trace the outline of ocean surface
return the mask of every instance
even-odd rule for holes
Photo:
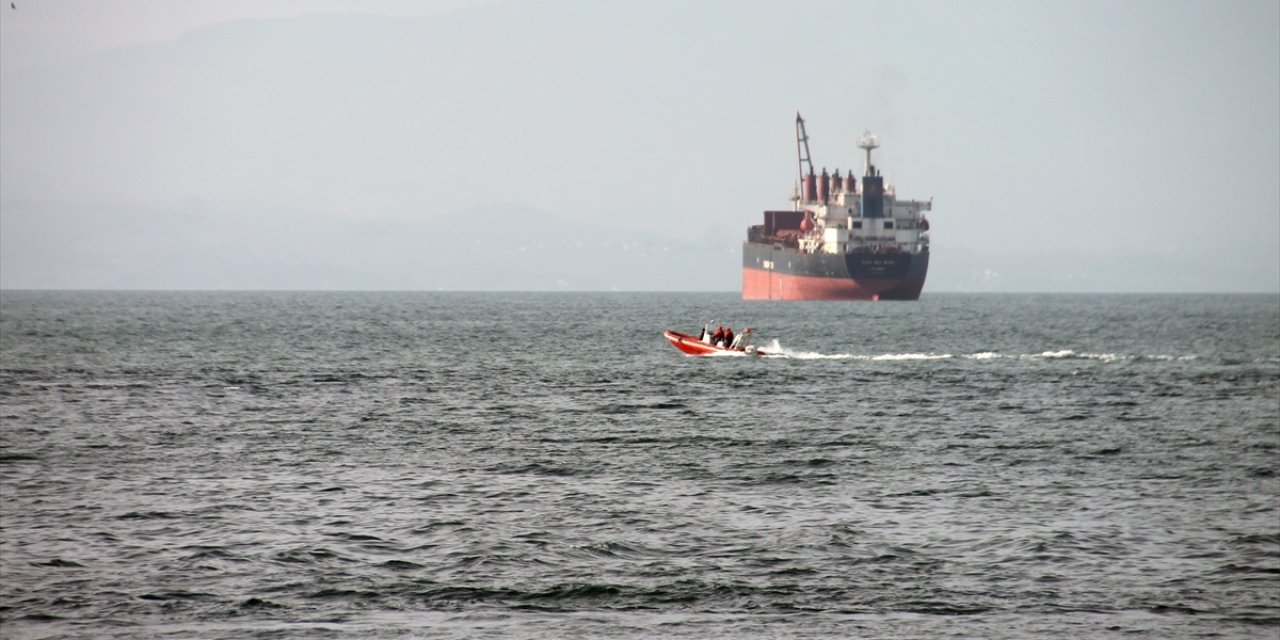
[[[917,303],[744,303],[734,294],[4,292],[0,293],[0,638],[64,638],[1271,638],[1280,638],[1280,295],[927,295]],[[756,327],[758,344],[781,355],[687,358],[662,340],[664,328],[694,333],[705,322]]]

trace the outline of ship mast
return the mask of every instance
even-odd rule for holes
[[[868,130],[864,132],[863,136],[859,140],[857,146],[865,150],[866,154],[866,160],[864,170],[864,175],[869,176],[873,175],[873,167],[871,163],[871,151],[879,146],[877,137]]]

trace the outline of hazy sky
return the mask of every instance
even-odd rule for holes
[[[1280,291],[1280,4],[1273,0],[1076,2],[571,0],[467,2],[21,0],[0,12],[0,288],[337,289],[574,289],[737,290],[742,239],[764,209],[787,208],[796,171],[794,115],[805,115],[816,166],[859,170],[858,136],[868,127],[882,139],[877,163],[902,197],[932,198],[933,257],[926,291]]]

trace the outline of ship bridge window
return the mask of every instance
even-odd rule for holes
[[[894,225],[893,221],[885,221],[884,226],[885,230],[893,229]]]
[[[852,222],[852,228],[855,229],[862,229],[862,221],[858,220],[856,220]]]

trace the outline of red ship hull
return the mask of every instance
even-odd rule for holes
[[[891,288],[898,282],[893,280],[856,282],[846,278],[844,279],[804,276],[752,269],[743,269],[743,300],[877,300],[880,292]]]
[[[747,300],[775,300],[790,301],[813,300],[918,300],[924,285],[928,266],[928,254],[857,255],[839,256],[804,254],[748,243],[744,247],[744,263],[742,273],[742,299]]]

